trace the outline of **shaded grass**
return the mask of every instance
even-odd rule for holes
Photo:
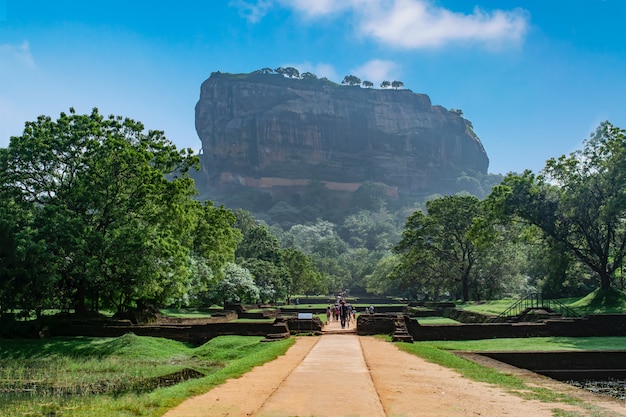
[[[607,290],[598,289],[584,297],[570,298],[564,298],[558,300],[581,315],[604,314],[622,314],[626,313],[626,293],[617,289],[612,288]],[[501,313],[517,301],[518,299],[508,298],[504,299],[476,302],[459,302],[456,304],[457,308],[461,309],[489,315],[497,315]]]
[[[65,338],[38,340],[0,340],[0,415],[21,415],[44,416],[53,414],[58,417],[91,416],[159,416],[188,397],[203,393],[230,378],[239,376],[253,367],[273,359],[282,354],[294,343],[294,338],[268,343],[259,343],[262,337],[226,336],[218,337],[199,347],[193,347],[186,344],[165,339],[137,336],[129,334],[118,338]],[[163,376],[190,369],[202,378],[192,379],[169,386],[150,386],[149,382]],[[15,394],[16,389],[25,388],[32,389],[32,380],[38,385],[36,391],[21,391],[20,395]],[[52,386],[52,390],[44,391],[40,389],[41,385]],[[98,387],[97,394],[89,393],[89,387]]]
[[[612,289],[604,290],[598,289],[577,301],[571,303],[569,306],[579,313],[584,315],[595,314],[609,314],[613,313],[622,314],[626,311],[626,293],[616,289]]]
[[[474,312],[482,314],[491,315],[498,315],[504,311],[517,301],[517,299],[507,298],[508,299],[493,300],[481,302],[459,302],[455,304],[457,308]]]

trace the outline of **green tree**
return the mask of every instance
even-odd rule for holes
[[[235,262],[235,252],[242,239],[242,234],[240,230],[235,227],[236,218],[234,214],[223,206],[215,207],[211,201],[207,201],[202,204],[196,202],[197,218],[196,223],[192,233],[193,245],[193,252],[203,258],[215,277],[219,277],[223,267],[228,263]]]
[[[275,301],[286,296],[287,290],[288,272],[284,265],[279,241],[266,225],[258,223],[251,213],[243,210],[236,210],[235,215],[236,219],[236,227],[241,231],[243,238],[236,251],[237,263],[250,271],[259,290],[259,298],[261,302]]]
[[[234,213],[237,219],[235,225],[240,231],[242,235],[241,241],[237,247],[235,254],[238,262],[244,259],[258,259],[278,264],[280,263],[280,243],[276,237],[272,234],[266,225],[257,223],[251,213],[243,210],[238,210]]]
[[[377,263],[371,273],[365,276],[365,283],[367,292],[378,295],[387,295],[394,292],[394,284],[391,278],[394,269],[398,262],[398,255],[386,254]]]
[[[391,82],[386,80],[382,82],[381,81],[380,87],[384,89],[387,88],[389,88],[391,86]]]
[[[299,224],[290,228],[285,234],[283,242],[285,246],[297,249],[309,255],[317,254],[323,257],[337,257],[347,250],[347,245],[336,232],[336,224],[323,220],[318,220],[316,223],[308,225]]]
[[[489,241],[490,227],[484,220],[485,214],[480,200],[472,196],[449,196],[426,202],[427,214],[417,211],[407,219],[402,239],[395,248],[396,252],[405,255],[401,263],[410,275],[418,273],[432,276],[433,281],[440,281],[440,285],[434,285],[434,289],[447,288],[453,291],[455,285],[459,285],[462,298],[465,302],[470,299],[471,274],[482,252],[482,245]]]
[[[431,247],[436,242],[428,237],[428,219],[421,211],[417,211],[410,216],[411,228],[408,227],[409,221],[407,219],[407,227],[404,232],[402,241],[393,249],[397,255],[395,267],[388,277],[398,289],[407,292],[409,299],[416,300],[423,298],[437,299],[446,291],[453,289],[456,276],[456,270],[452,270],[447,263],[440,261],[440,253]]]
[[[287,67],[285,68],[284,69],[284,73],[287,77],[292,78],[298,78],[300,77],[300,73],[299,72],[296,68],[292,67]]]
[[[279,299],[283,299],[286,295],[285,286],[288,279],[288,272],[282,263],[278,264],[259,259],[245,259],[241,261],[240,265],[248,270],[252,275],[255,283],[259,290],[259,300],[263,303],[272,302],[276,303]]]
[[[585,265],[578,260],[571,251],[567,250],[560,244],[544,234],[535,226],[523,223],[523,241],[518,246],[526,255],[526,264],[523,271],[529,278],[529,284],[541,291],[545,296],[553,298],[583,296],[591,292],[597,285],[596,275]]]
[[[255,284],[252,276],[248,270],[242,267],[232,263],[227,263],[224,268],[223,272],[224,278],[219,281],[211,290],[211,299],[224,305],[231,303],[256,303],[259,298],[259,289]]]
[[[390,250],[394,244],[400,240],[401,230],[395,223],[394,219],[386,209],[382,209],[376,212],[365,210],[360,211],[352,215],[346,217],[340,229],[340,236],[354,248],[365,248],[370,251],[379,250]]]
[[[362,81],[362,85],[367,88],[372,88],[374,84],[373,83],[373,82],[367,80],[363,80],[365,81]]]
[[[521,175],[509,174],[500,186],[495,187],[490,197],[491,204],[502,214],[515,215],[538,227],[548,236],[579,259],[598,275],[601,289],[609,289],[617,271],[621,268],[626,251],[626,228],[624,223],[626,210],[626,139],[625,131],[606,122],[601,124],[593,135],[585,141],[583,149],[548,161],[541,175],[536,176],[528,170]]]
[[[284,264],[288,271],[288,278],[285,286],[286,298],[288,303],[295,294],[310,293],[315,293],[324,289],[320,274],[316,269],[310,257],[302,252],[292,248],[287,248],[282,251],[282,259]]]
[[[360,86],[361,82],[361,79],[356,76],[352,75],[346,75],[342,81],[342,84],[352,86]]]
[[[55,290],[59,280],[59,276],[56,272],[54,266],[55,259],[51,254],[45,243],[39,240],[40,233],[34,225],[34,219],[31,212],[24,208],[17,205],[13,198],[5,193],[1,193],[0,198],[0,315],[4,315],[14,309],[19,309],[24,316],[29,316],[33,311],[39,318],[44,308],[52,305],[59,306],[59,297]]]
[[[385,207],[387,203],[387,198],[388,186],[382,183],[366,181],[360,185],[358,189],[351,195],[351,206],[372,211],[378,211]]]
[[[382,255],[382,252],[370,251],[365,248],[354,248],[340,255],[339,260],[340,265],[344,268],[347,273],[343,281],[343,289],[349,289],[351,294],[358,293],[366,293],[366,284],[365,279],[367,275],[371,274]]]
[[[205,258],[192,253],[189,260],[189,268],[190,278],[186,283],[186,288],[181,293],[177,300],[172,303],[178,307],[186,306],[187,307],[198,307],[209,306],[213,303],[208,293],[209,289],[215,286],[220,279],[223,278],[221,269],[218,271],[214,271],[209,264],[209,261]],[[218,279],[218,273],[220,276]]]
[[[397,90],[398,88],[402,88],[404,85],[405,84],[401,81],[392,81],[391,83],[391,87]]]
[[[199,162],[190,149],[179,151],[158,131],[145,132],[142,124],[127,118],[111,116],[105,119],[95,108],[90,115],[78,115],[70,108],[70,115],[63,113],[57,121],[42,115],[34,122],[27,122],[22,136],[12,137],[8,149],[2,153],[0,184],[4,194],[12,196],[19,207],[29,213],[37,242],[46,248],[51,258],[47,275],[55,280],[54,290],[78,311],[85,311],[87,296],[91,297],[93,307],[97,307],[101,297],[121,311],[136,303],[163,301],[178,296],[188,275],[187,270],[193,225],[193,205],[190,201],[195,191],[194,184],[186,173]]]

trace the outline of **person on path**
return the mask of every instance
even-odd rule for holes
[[[349,329],[350,325],[350,324],[352,320],[352,307],[350,303],[348,302],[346,302],[347,314],[346,317],[346,324]]]
[[[344,329],[349,316],[348,310],[348,306],[346,305],[345,300],[342,300],[340,305],[340,309],[339,309],[341,328]]]
[[[333,317],[335,322],[339,320],[339,304],[335,304],[334,308],[333,309]]]
[[[328,305],[326,311],[326,324],[329,324],[331,320],[332,317],[332,313],[330,305]]]

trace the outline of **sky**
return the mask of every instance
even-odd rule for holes
[[[55,119],[71,107],[86,115],[96,106],[103,115],[115,114],[141,121],[147,129],[164,131],[167,138],[181,148],[200,149],[201,143],[195,131],[194,109],[199,97],[201,84],[212,72],[247,73],[260,69],[291,66],[340,83],[346,75],[355,75],[378,86],[382,80],[401,80],[406,88],[429,96],[433,104],[462,110],[481,140],[490,160],[489,172],[499,174],[543,169],[547,160],[582,148],[584,141],[605,120],[626,129],[626,32],[622,29],[626,11],[625,0],[570,0],[566,2],[539,0],[271,0],[140,1],[114,0],[0,0],[0,147],[8,146],[11,136],[21,136],[25,123],[45,114]]]

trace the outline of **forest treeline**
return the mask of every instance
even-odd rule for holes
[[[597,288],[623,287],[622,264],[626,249],[626,132],[605,121],[585,143],[582,150],[548,161],[541,173],[508,174],[482,194],[471,188],[485,187],[494,177],[480,179],[464,174],[458,177],[469,185],[464,193],[431,196],[404,204],[391,200],[380,184],[365,183],[354,194],[349,208],[340,213],[332,209],[333,199],[315,182],[302,198],[302,210],[280,202],[261,214],[215,205],[211,199],[199,197],[190,173],[199,165],[191,150],[179,150],[158,130],[146,130],[140,122],[118,116],[103,117],[96,109],[82,116],[72,109],[55,120],[45,115],[25,124],[23,135],[11,138],[9,146],[0,150],[0,315],[16,312],[39,315],[48,308],[82,312],[106,309],[122,313],[147,306],[204,307],[238,301],[249,303],[289,302],[295,294],[327,294],[346,289],[351,292],[405,296],[412,299],[492,299],[537,290],[553,296],[583,295]]]

